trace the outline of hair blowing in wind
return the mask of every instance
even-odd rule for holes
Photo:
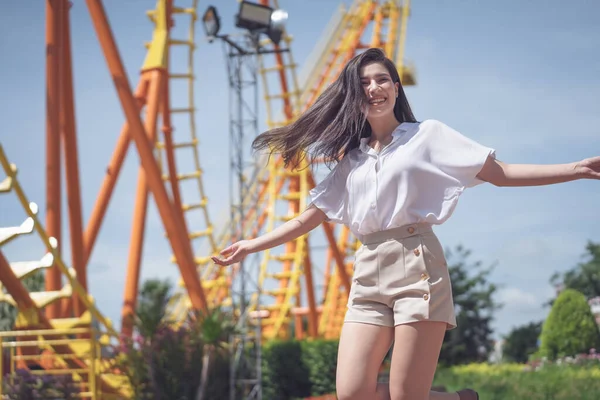
[[[256,137],[252,144],[254,150],[267,150],[271,153],[281,154],[285,167],[297,168],[304,157],[310,154],[310,158],[322,157],[328,165],[359,146],[361,138],[370,136],[371,128],[366,118],[366,111],[368,107],[368,101],[361,83],[360,74],[362,67],[373,62],[381,63],[387,68],[394,82],[400,82],[399,74],[393,62],[387,58],[381,49],[371,48],[350,60],[340,75],[296,121],[289,125],[269,130]],[[394,109],[395,116],[399,123],[416,121],[401,85],[400,85]]]

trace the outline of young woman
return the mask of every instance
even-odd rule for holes
[[[277,246],[305,234],[325,221],[345,224],[362,243],[355,256],[354,272],[345,320],[340,339],[337,373],[337,395],[340,400],[364,400],[368,399],[417,400],[434,399],[477,400],[479,394],[468,388],[455,393],[438,393],[430,391],[445,331],[456,327],[450,280],[443,249],[431,228],[450,218],[462,191],[485,181],[497,186],[526,186],[551,184],[585,178],[600,179],[600,156],[564,165],[510,165],[497,160],[493,149],[481,145],[436,120],[416,121],[403,90],[394,64],[378,49],[369,49],[351,60],[338,78],[298,120],[289,126],[265,132],[255,139],[252,147],[282,154],[286,166],[295,167],[306,153],[338,161],[328,176],[310,192],[312,203],[303,213],[266,234],[251,240],[242,240],[221,251],[222,258],[212,257],[217,264],[228,265],[240,261],[249,254]],[[393,348],[389,385],[377,385],[378,369],[393,342]]]

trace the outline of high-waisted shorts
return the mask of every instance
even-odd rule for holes
[[[432,321],[445,322],[448,330],[457,327],[449,273],[443,249],[429,224],[413,224],[396,228],[363,236],[362,245],[356,252],[353,277],[346,315],[345,322],[359,322],[392,327],[397,325],[420,321]]]

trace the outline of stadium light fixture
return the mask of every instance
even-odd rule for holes
[[[208,37],[210,41],[217,37],[220,30],[220,18],[215,7],[210,5],[203,16],[202,20],[206,36]]]
[[[220,34],[221,24],[221,19],[215,6],[209,6],[202,17],[202,21],[207,39],[211,42],[216,38],[222,39],[233,47],[237,49],[240,54],[273,52],[264,50],[258,48],[258,39],[261,34],[268,36],[275,45],[279,45],[283,34],[288,17],[288,13],[280,9],[274,9],[271,7],[248,1],[242,0],[239,5],[239,10],[235,17],[235,26],[247,30],[250,35],[253,39],[257,48],[251,51],[245,50],[231,40],[227,34]],[[276,53],[282,50],[275,50]]]
[[[240,28],[245,29],[252,33],[264,33],[277,45],[279,44],[289,15],[286,11],[278,9],[277,10],[267,6],[244,0],[240,2],[239,10],[235,20],[235,25]]]

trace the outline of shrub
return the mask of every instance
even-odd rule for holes
[[[263,349],[263,356],[262,371],[263,397],[266,399],[286,400],[299,397],[303,398],[311,395],[311,384],[309,376],[309,370],[303,361],[302,352],[302,347],[300,341],[274,341],[265,345]]]
[[[163,328],[156,333],[148,350],[147,357],[149,364],[151,385],[153,389],[154,399],[158,400],[185,399],[194,400],[202,365],[202,345],[194,338],[189,336],[189,332],[183,329]]]
[[[189,329],[181,328],[175,329],[163,326],[159,328],[150,340],[122,338],[122,343],[115,357],[115,368],[128,378],[133,390],[133,400],[164,400],[168,399],[187,400],[193,400],[200,380],[200,374],[202,367],[202,344]],[[229,359],[224,352],[216,357],[212,368],[209,372],[209,380],[205,400],[221,400],[229,397]]]
[[[600,368],[589,366],[559,365],[549,365],[533,371],[521,364],[501,364],[497,365],[483,364],[470,364],[466,365],[439,369],[436,374],[433,386],[445,386],[449,392],[466,387],[471,387],[478,391],[481,399],[494,400],[594,400],[600,398]]]
[[[4,377],[4,383],[3,394],[7,400],[52,400],[56,399],[69,400],[75,400],[78,396],[76,395],[77,391],[70,375],[61,375],[63,376],[44,374],[34,374],[27,369],[16,370],[15,375]]]
[[[208,385],[206,391],[206,400],[220,400],[229,399],[230,389],[230,359],[228,355],[224,353],[218,353],[212,365],[208,379]]]
[[[335,386],[338,342],[334,340],[307,340],[305,341],[275,341],[267,343],[263,348],[263,394],[265,399],[286,400],[335,393]]]
[[[542,328],[540,349],[538,355],[552,359],[586,352],[591,348],[600,348],[600,334],[593,315],[585,298],[581,293],[572,289],[567,289],[559,294]]]
[[[306,341],[302,342],[302,351],[303,363],[307,366],[312,389],[311,396],[318,396],[335,392],[335,383],[337,362],[338,342],[333,340],[318,340],[316,341]]]

